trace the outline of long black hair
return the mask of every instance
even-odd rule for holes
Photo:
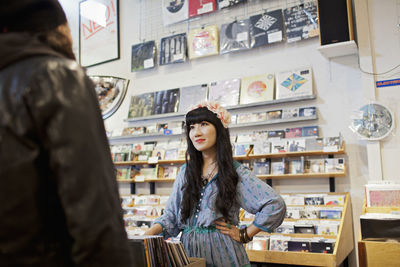
[[[236,189],[239,178],[233,165],[232,148],[230,140],[229,130],[223,127],[222,123],[216,115],[205,107],[201,107],[188,112],[186,116],[186,134],[188,149],[187,147],[186,159],[185,182],[182,188],[183,194],[181,205],[181,214],[182,222],[185,222],[191,215],[198,203],[200,198],[200,192],[203,186],[201,177],[203,164],[203,160],[202,153],[195,148],[190,139],[189,134],[191,125],[205,121],[209,122],[215,126],[216,130],[216,158],[218,166],[218,178],[216,181],[218,192],[215,203],[216,208],[227,220],[231,220],[229,212],[232,207],[236,202]]]

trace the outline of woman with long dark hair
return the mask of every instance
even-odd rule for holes
[[[163,216],[156,219],[152,227],[145,234],[152,235],[163,233],[164,237],[176,236],[183,230],[181,239],[189,256],[205,258],[208,266],[250,266],[247,255],[242,244],[251,241],[253,236],[261,231],[271,232],[282,223],[285,215],[286,207],[282,198],[270,187],[264,182],[260,180],[248,169],[233,159],[229,132],[230,114],[217,103],[209,102],[203,102],[186,114],[186,134],[188,147],[186,158],[186,164],[181,167],[175,182]],[[238,229],[240,207],[256,216],[252,224],[246,228]]]

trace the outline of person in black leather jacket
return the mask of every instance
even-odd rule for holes
[[[118,189],[103,122],[92,82],[74,59],[71,41],[65,15],[57,0],[20,0],[16,1],[0,0],[0,266],[131,266],[132,260],[124,227]]]

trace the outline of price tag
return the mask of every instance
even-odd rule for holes
[[[268,34],[268,43],[270,43],[279,42],[283,40],[282,35],[282,31],[278,31],[273,33]]]
[[[145,181],[145,177],[142,175],[136,175],[135,178],[136,183],[137,182],[141,182]]]
[[[247,41],[248,39],[248,32],[243,32],[238,34],[237,33],[236,40],[236,41],[240,42],[243,41]]]
[[[150,164],[157,164],[158,162],[158,157],[156,156],[152,157],[149,157],[148,162]]]
[[[144,60],[144,69],[146,69],[154,67],[154,63],[153,58],[148,59]]]
[[[213,4],[211,1],[210,3],[204,4],[202,8],[198,9],[198,15],[213,11]]]
[[[183,60],[183,54],[175,54],[177,55],[173,55],[173,61],[176,61]]]

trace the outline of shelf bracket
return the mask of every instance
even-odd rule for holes
[[[130,192],[131,194],[135,194],[136,192],[136,187],[134,182],[131,182],[130,185]]]
[[[151,182],[149,183],[150,185],[150,194],[155,194],[155,182]]]

